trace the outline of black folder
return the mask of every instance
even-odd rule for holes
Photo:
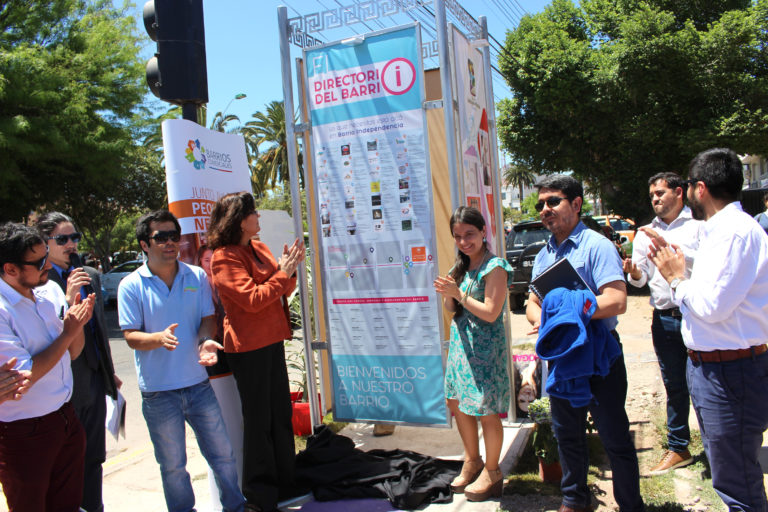
[[[530,282],[530,288],[538,297],[542,302],[547,293],[556,288],[562,287],[571,290],[578,290],[587,289],[595,293],[577,272],[567,258],[561,258],[551,265]]]

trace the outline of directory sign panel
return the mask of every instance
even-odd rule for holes
[[[355,41],[345,41],[305,50],[306,92],[312,126],[313,179],[315,184],[324,292],[333,377],[335,418],[346,420],[448,424],[443,391],[443,358],[440,339],[442,303],[431,285],[437,272],[431,182],[429,169],[420,40],[416,24],[366,35]]]

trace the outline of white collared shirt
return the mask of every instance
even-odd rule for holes
[[[659,309],[670,309],[676,307],[672,299],[672,291],[667,282],[648,258],[648,254],[651,240],[645,233],[638,231],[633,242],[632,260],[641,272],[641,279],[635,280],[629,275],[628,282],[637,287],[641,287],[648,283],[650,290],[650,303],[652,307]],[[662,236],[668,243],[680,246],[686,258],[686,277],[690,277],[694,259],[699,248],[700,234],[704,223],[693,218],[689,207],[684,206],[677,218],[668,224],[656,216],[651,223],[643,227],[651,228]]]
[[[30,370],[33,364],[32,357],[44,350],[62,333],[63,325],[60,315],[66,304],[65,296],[57,283],[49,281],[44,285],[33,289],[34,301],[20,294],[0,277],[0,364],[15,356],[18,360],[15,369],[22,370]],[[69,352],[67,350],[53,368],[32,385],[19,401],[10,400],[0,404],[0,421],[6,422],[42,416],[57,410],[71,398],[73,384]]]
[[[673,295],[674,302],[680,306],[683,317],[681,332],[686,346],[691,349],[702,351],[741,349],[763,344],[768,340],[768,238],[764,231],[754,219],[743,211],[738,201],[729,204],[704,223],[700,245],[690,278],[681,282]]]

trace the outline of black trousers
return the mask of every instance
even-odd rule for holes
[[[266,511],[276,509],[278,499],[283,495],[288,496],[294,484],[295,450],[291,419],[292,408],[283,341],[257,350],[240,353],[227,353],[227,358],[236,381],[242,404],[244,431],[243,493],[248,503],[257,505]]]
[[[88,397],[87,401],[75,404],[75,412],[82,425],[86,435],[86,446],[84,466],[83,495],[81,507],[88,512],[101,512],[103,508],[102,495],[103,464],[106,458],[105,437],[106,400],[103,379],[99,373],[91,371],[90,391],[84,395]]]

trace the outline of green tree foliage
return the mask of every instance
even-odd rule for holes
[[[521,203],[522,220],[537,220],[539,217],[538,213],[535,209],[535,205],[538,201],[538,192],[534,192],[525,198]]]
[[[499,65],[513,92],[513,98],[500,102],[498,122],[502,145],[516,161],[537,173],[569,172],[597,186],[608,209],[634,218],[650,212],[647,197],[647,178],[656,172],[672,170],[685,174],[688,161],[700,150],[714,146],[728,146],[740,153],[765,153],[768,147],[768,0],[726,0],[707,2],[688,0],[582,0],[579,7],[567,0],[555,0],[541,13],[523,18],[517,28],[508,34]]]
[[[247,122],[241,131],[246,140],[246,148],[256,148],[252,178],[255,196],[260,197],[279,186],[287,190],[290,182],[287,147],[284,105],[282,101],[272,101],[266,107],[266,112],[257,112],[252,115],[253,120]],[[302,156],[299,152],[299,173],[300,183],[303,187],[303,177],[301,172],[302,162]],[[267,145],[266,150],[261,146]]]
[[[54,206],[71,213],[85,229],[101,215],[103,209],[141,201],[137,184],[124,183],[130,179],[146,185],[146,179],[135,174],[146,161],[144,153],[133,142],[140,127],[135,124],[133,116],[145,93],[143,63],[137,58],[141,42],[135,31],[135,21],[126,15],[126,8],[116,8],[109,0],[0,0],[0,149],[4,156],[0,172],[0,219],[21,219],[34,209],[48,209]],[[126,187],[139,194],[126,194]]]

